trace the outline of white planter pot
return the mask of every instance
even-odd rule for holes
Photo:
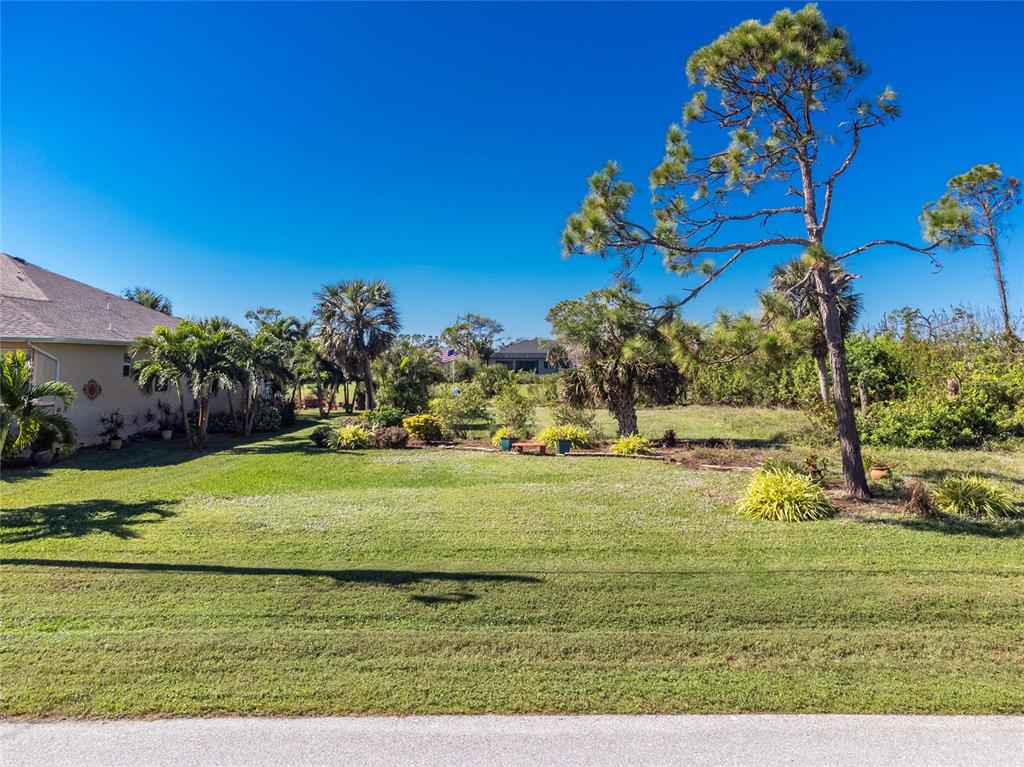
[[[159,431],[162,440],[167,441],[171,440],[173,435],[173,431],[169,429]]]
[[[123,439],[110,439],[109,442],[109,448],[112,450],[117,450],[121,449],[123,443]]]

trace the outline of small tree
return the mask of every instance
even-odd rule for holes
[[[948,190],[938,201],[925,204],[921,217],[925,238],[931,242],[946,245],[952,249],[980,246],[988,248],[992,257],[995,280],[999,297],[1004,331],[1009,336],[1014,335],[1008,305],[999,242],[1001,219],[1013,206],[1021,203],[1021,184],[1017,178],[1004,176],[998,164],[978,164],[966,172],[950,179],[947,184]]]
[[[3,354],[0,370],[0,455],[5,458],[29,448],[42,433],[51,433],[63,443],[64,450],[69,451],[74,449],[78,437],[73,424],[63,415],[39,405],[41,399],[52,398],[65,409],[70,407],[75,397],[75,390],[68,384],[61,381],[50,381],[34,384],[32,380],[32,368],[24,352],[19,350]]]
[[[380,384],[378,398],[380,402],[398,408],[407,413],[420,413],[426,409],[430,396],[430,387],[444,380],[444,372],[439,364],[437,351],[419,346],[407,339],[399,341],[380,356],[373,365]]]
[[[510,381],[501,386],[491,401],[491,410],[497,424],[508,429],[515,435],[524,436],[531,432],[535,424],[536,403],[528,394],[524,393],[516,382]]]
[[[498,322],[490,318],[474,313],[466,313],[457,317],[455,323],[443,330],[440,337],[443,344],[463,354],[467,359],[487,362],[493,354],[498,337],[504,332],[504,327]]]
[[[587,407],[597,403],[605,406],[616,419],[621,436],[637,433],[636,407],[640,397],[657,387],[660,370],[668,364],[667,350],[658,326],[669,319],[638,299],[629,286],[618,286],[589,293],[581,299],[560,302],[551,309],[547,316],[560,344],[577,359],[577,366],[561,373],[560,392],[562,400],[579,407]]]
[[[745,21],[692,55],[686,65],[690,83],[702,85],[683,109],[683,125],[669,126],[663,160],[650,174],[654,206],[654,224],[645,225],[629,212],[634,187],[621,179],[618,165],[611,163],[590,178],[590,190],[579,211],[569,217],[562,237],[566,253],[620,255],[626,268],[632,267],[651,250],[660,251],[670,271],[703,276],[679,304],[689,301],[745,254],[771,247],[799,246],[808,256],[808,283],[817,301],[828,354],[845,484],[851,496],[869,497],[849,384],[837,288],[833,278],[835,264],[877,246],[893,245],[928,255],[935,245],[924,249],[898,240],[875,239],[832,258],[824,247],[837,182],[853,163],[865,132],[897,118],[896,93],[888,87],[870,99],[855,95],[866,66],[854,56],[846,30],[829,26],[814,4],[795,12],[779,10],[768,23]],[[692,149],[684,125],[703,122],[729,134],[725,148],[700,153]],[[746,201],[755,191],[775,200],[765,205]],[[755,225],[772,226],[768,233],[752,231]]]
[[[318,302],[315,312],[318,324],[318,337],[322,352],[333,359],[338,368],[346,368],[350,361],[355,362],[365,386],[367,410],[375,406],[372,362],[392,344],[400,329],[400,321],[390,286],[384,281],[353,280],[324,286],[316,295]]]

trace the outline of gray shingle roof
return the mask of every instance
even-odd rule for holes
[[[122,297],[98,289],[5,254],[0,254],[0,338],[15,340],[31,340],[78,341],[95,343],[126,344],[138,337],[150,334],[155,327],[162,325],[173,328],[180,320],[140,305]]]
[[[507,345],[502,348],[492,355],[491,359],[501,359],[538,357],[542,358],[546,356],[546,352],[541,349],[540,345],[543,339],[533,338],[535,339],[524,339]]]

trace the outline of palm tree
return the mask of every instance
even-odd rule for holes
[[[137,339],[129,348],[131,355],[143,357],[134,364],[140,386],[152,384],[173,386],[177,394],[187,438],[192,445],[200,449],[205,448],[211,396],[219,389],[232,389],[239,375],[237,359],[237,340],[233,330],[227,327],[211,330],[201,322],[183,321],[173,330],[163,327],[156,328],[150,336]],[[196,407],[196,427],[193,433],[187,416],[184,393],[187,388]]]
[[[318,340],[322,351],[340,368],[350,358],[355,362],[365,386],[367,410],[375,406],[371,362],[392,344],[401,327],[390,286],[384,281],[353,280],[323,286],[316,296],[318,302],[315,312],[319,327]]]
[[[151,289],[139,286],[128,288],[122,291],[122,296],[134,302],[165,314],[172,315],[172,305],[170,300],[165,296]]]
[[[789,323],[807,324],[806,320],[814,320],[806,330],[811,355],[816,364],[819,382],[819,393],[823,404],[828,404],[830,396],[827,369],[828,350],[821,319],[818,299],[809,275],[810,269],[807,257],[800,257],[776,266],[771,271],[772,291],[761,295],[762,310],[771,321],[784,324]],[[852,291],[851,276],[840,265],[833,262],[829,267],[836,290],[841,332],[844,337],[854,328],[861,311],[861,295]]]
[[[255,417],[261,382],[272,380],[281,382],[290,373],[287,366],[288,356],[288,349],[286,344],[267,330],[265,326],[253,336],[243,333],[236,334],[232,356],[235,367],[234,374],[243,391],[242,414],[243,435],[250,436]]]
[[[620,436],[638,433],[636,407],[640,396],[656,392],[668,365],[667,350],[658,327],[669,315],[659,318],[627,288],[617,287],[592,292],[578,300],[562,301],[552,308],[547,317],[557,337],[557,343],[577,360],[577,366],[561,373],[560,394],[563,399],[576,406],[588,406],[594,403],[603,404],[616,419]]]
[[[74,449],[78,436],[73,425],[66,417],[38,404],[39,400],[50,397],[54,398],[65,410],[70,407],[75,397],[75,391],[69,384],[59,381],[49,381],[37,384],[32,383],[32,368],[24,352],[20,350],[3,354],[0,376],[0,455],[8,457],[29,448],[41,434],[48,432],[56,436],[67,452]]]

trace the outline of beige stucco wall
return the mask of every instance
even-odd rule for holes
[[[35,348],[32,355],[33,376],[35,381],[54,380],[57,376],[57,363],[45,355],[51,355],[59,360],[59,378],[72,385],[76,393],[75,401],[66,413],[77,429],[81,445],[99,444],[104,440],[97,435],[101,428],[100,417],[118,408],[125,421],[124,437],[148,427],[142,416],[148,409],[157,414],[157,401],[164,400],[178,412],[177,396],[174,391],[151,393],[142,391],[133,377],[123,375],[125,346],[115,345],[31,342],[31,346]],[[96,398],[90,400],[83,391],[83,386],[93,378],[103,389]],[[228,406],[225,394],[219,394],[214,403],[213,410],[226,410]],[[26,348],[24,344],[6,343],[2,344],[5,351],[17,348]],[[191,408],[191,402],[186,399],[186,407]]]

